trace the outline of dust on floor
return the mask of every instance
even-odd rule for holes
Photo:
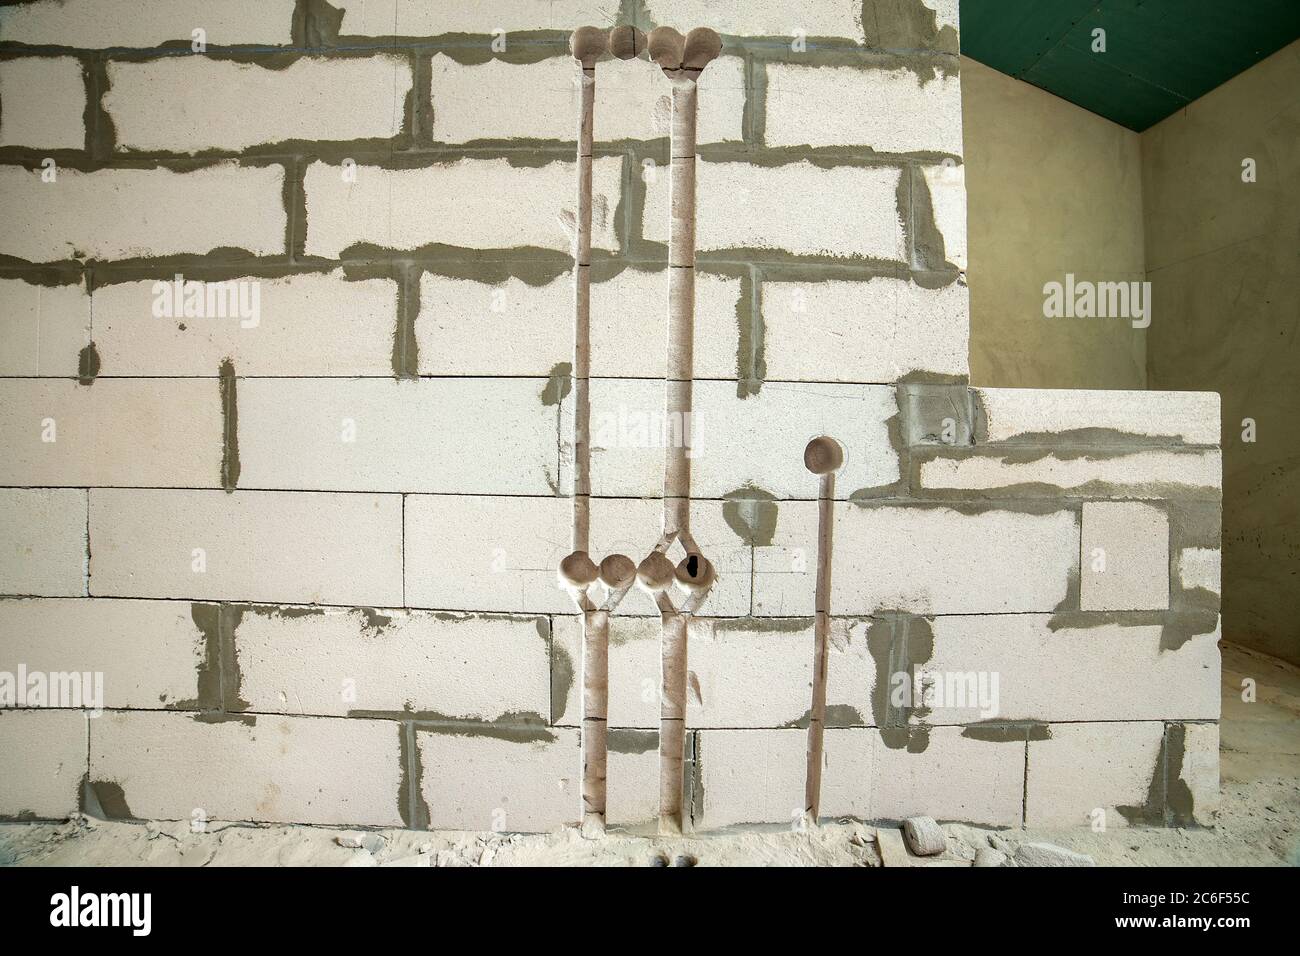
[[[571,829],[548,834],[508,834],[394,830],[360,831],[293,825],[210,823],[204,832],[192,832],[188,822],[122,823],[79,817],[65,823],[17,823],[0,825],[0,865],[106,866],[117,865],[200,866],[278,865],[283,866],[881,866],[875,827],[850,820],[801,829],[748,829],[674,838],[615,833],[590,841]],[[1046,842],[1092,857],[1100,866],[1300,865],[1300,671],[1268,657],[1225,644],[1223,651],[1223,717],[1221,727],[1222,802],[1213,827],[1190,829],[1120,828],[1098,833],[1086,828],[997,830],[947,823],[948,850],[938,857],[899,859],[905,865],[970,865],[980,847],[994,847],[1012,857],[1023,842]],[[1253,680],[1255,700],[1243,701],[1243,680]]]

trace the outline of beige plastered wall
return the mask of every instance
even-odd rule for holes
[[[973,385],[1072,388],[1146,388],[1146,333],[1117,318],[1044,318],[1044,284],[1072,273],[1077,280],[1140,281],[1145,278],[1142,212],[1142,173],[1138,134],[964,56],[961,65],[968,216],[969,273],[971,321],[970,374]]]
[[[1223,607],[1225,638],[1300,662],[1300,376],[1300,100],[1300,43],[1293,43],[1140,135],[965,57],[961,65],[968,215],[971,323],[970,374],[973,385],[1216,391],[1222,395],[1224,456]],[[1113,319],[1044,319],[1043,283],[1063,280],[1067,271],[1079,278],[1150,281],[1153,321],[1145,332]],[[1242,163],[1254,159],[1255,182],[1243,182]],[[1249,421],[1254,421],[1254,442],[1245,440]]]
[[[1223,530],[1223,619],[1228,638],[1300,663],[1300,378],[1300,96],[1300,43],[1296,41],[1142,134],[1143,188],[1147,267],[1157,311],[1148,338],[1148,380],[1151,388],[1220,391],[1222,398],[1224,475]],[[1243,182],[1243,160],[1254,159],[1255,182]],[[1242,436],[1254,422],[1254,442]]]

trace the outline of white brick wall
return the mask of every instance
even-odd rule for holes
[[[904,259],[904,235],[895,200],[900,170],[888,167],[839,167],[824,169],[805,161],[772,167],[753,166],[745,162],[697,162],[697,250],[701,252],[732,248],[782,251],[798,255],[843,258],[854,256],[896,261]],[[662,175],[647,186],[644,226],[645,239],[668,242],[668,176]]]
[[[552,829],[578,817],[578,620],[555,570],[572,546],[572,479],[576,69],[561,40],[576,25],[713,26],[729,39],[700,82],[691,531],[719,577],[690,633],[688,745],[698,745],[705,826],[789,821],[802,807],[811,671],[818,484],[800,458],[808,438],[829,433],[847,450],[838,478],[823,810],[878,820],[917,813],[1010,827],[1023,820],[1028,751],[1031,809],[1056,787],[1078,803],[1141,804],[1155,763],[1145,736],[1176,722],[1185,753],[1172,788],[1194,794],[1198,822],[1212,818],[1217,780],[1218,654],[1211,602],[1219,584],[1210,517],[1222,489],[1217,395],[981,389],[967,402],[967,261],[960,97],[952,53],[928,53],[927,21],[956,26],[957,0],[868,11],[855,0],[816,3],[575,0],[335,0],[344,17],[335,40],[330,5],[277,0],[65,0],[0,6],[0,148],[0,259],[0,597],[0,665],[103,672],[110,715],[0,713],[0,813],[70,813],[89,754],[91,778],[138,816],[403,825],[509,829]],[[601,59],[596,84],[590,351],[593,420],[590,554],[643,558],[661,536],[663,376],[667,373],[668,81],[652,64]],[[633,588],[613,619],[608,820],[645,825],[658,811],[659,614],[651,598]],[[1053,723],[1045,729],[966,728],[990,714],[944,699],[906,728],[879,730],[877,661],[903,634],[923,676],[998,674],[997,719]],[[256,294],[256,314],[220,317],[163,302],[181,276]],[[934,442],[935,420],[947,405],[962,422],[963,452]],[[1110,763],[1088,764],[1109,733],[1119,741]],[[79,159],[29,171],[42,150]],[[1108,550],[1107,576],[1089,570],[1093,546]],[[217,387],[227,359],[238,377],[233,396]],[[211,46],[206,56],[187,49],[195,29]]]
[[[303,58],[279,70],[252,64],[188,57],[161,58],[141,63],[108,63],[109,88],[102,105],[113,121],[118,149],[193,153],[209,150],[238,151],[252,146],[295,140],[346,140],[395,137],[402,128],[405,100],[412,81],[410,61],[394,56],[377,55],[359,58]]]
[[[50,44],[92,49],[114,47],[151,47],[175,40],[191,41],[194,28],[204,28],[208,44],[289,44],[294,0],[171,0],[163,6],[148,0],[40,0],[34,3],[11,7],[0,12],[0,41],[19,42],[33,45]]]
[[[253,607],[244,609],[234,635],[241,678],[239,692],[251,711],[346,716],[352,711],[437,713],[451,718],[492,721],[509,714],[533,713],[547,720],[551,704],[546,619],[437,614],[425,612]]]
[[[118,784],[132,816],[143,819],[180,820],[260,820],[338,825],[401,826],[398,797],[403,782],[399,754],[400,725],[387,721],[258,716],[252,724],[236,719],[212,724],[178,714],[130,712],[104,715],[92,724],[90,736],[90,781]]]
[[[361,243],[408,250],[432,243],[480,249],[534,247],[567,252],[570,248],[574,174],[572,162],[513,167],[505,159],[463,159],[425,168],[390,170],[368,165],[356,166],[354,182],[345,180],[342,167],[314,161],[306,170],[304,187],[307,199],[306,254],[336,258],[352,245]],[[620,196],[621,161],[616,158],[604,158],[593,161],[593,248],[615,248],[615,212]]]
[[[905,153],[927,151],[962,154],[962,126],[960,88],[957,73],[927,77],[923,84],[915,71],[904,68],[892,70],[839,66],[808,66],[794,62],[767,64],[765,143],[777,147],[802,145],[823,146],[863,145],[879,152]],[[817,111],[817,104],[828,107]]]
[[[892,382],[919,370],[944,377],[968,374],[968,295],[965,286],[955,283],[929,290],[910,281],[880,276],[869,281],[763,282],[762,293],[767,375],[770,380]]]
[[[813,629],[811,621],[793,618],[771,624],[744,620],[728,621],[693,618],[689,632],[688,728],[732,728],[783,727],[805,719],[810,708],[813,661]],[[611,621],[609,720],[610,727],[657,728],[659,720],[660,652],[660,619],[616,616]],[[848,621],[835,621],[826,694],[833,724],[850,708],[858,715],[851,723],[869,724],[873,720],[868,696],[875,679],[875,664],[867,650],[865,630]],[[575,616],[555,618],[554,641],[576,666],[580,660],[581,624]],[[556,723],[577,726],[580,720],[580,684],[575,680]]]
[[[451,493],[548,494],[557,472],[558,409],[542,405],[543,380],[252,379],[238,383],[241,486],[250,488]]]
[[[620,5],[614,0],[496,0],[489,6],[470,0],[457,0],[431,5],[421,0],[341,0],[333,6],[346,11],[340,33],[348,35],[387,36],[434,36],[451,33],[489,34],[496,29],[511,31],[559,30],[570,31],[582,25],[602,25],[614,22]]]
[[[83,149],[85,145],[84,109],[85,105],[85,86],[80,62],[72,57],[34,57],[0,61],[0,97],[5,105],[0,120],[0,146],[21,146],[45,149]]]
[[[78,372],[80,350],[90,341],[90,298],[81,285],[44,286],[17,279],[0,279],[0,375],[50,375],[73,376]]]
[[[0,524],[0,594],[46,596],[79,596],[86,594],[86,513],[87,491],[72,489],[53,490],[0,488],[0,513],[6,517]]]
[[[0,601],[0,671],[15,673],[20,663],[30,672],[58,673],[71,672],[103,673],[101,707],[147,709],[195,702],[199,697],[198,672],[205,660],[204,632],[195,619],[195,609],[184,601],[32,599]]]
[[[342,375],[392,376],[393,370],[391,354],[396,319],[398,284],[390,278],[348,280],[341,269],[322,274],[307,273],[278,278],[241,277],[224,281],[241,282],[239,292],[251,306],[256,294],[257,311],[255,317],[176,314],[172,319],[155,316],[155,303],[166,304],[168,293],[154,280],[107,285],[94,292],[95,341],[101,364],[100,376],[216,376],[223,359],[230,358],[239,376]],[[187,278],[181,300],[199,295],[198,280]],[[158,282],[173,284],[174,278]]]
[[[0,253],[37,263],[73,259],[124,259],[194,253],[203,254],[222,247],[237,247],[255,255],[276,255],[284,252],[286,214],[281,197],[283,167],[242,167],[229,161],[182,174],[165,169],[112,169],[87,173],[69,169],[58,170],[56,182],[42,182],[41,169],[31,172],[16,166],[0,166],[0,219],[10,224],[0,241]]]
[[[98,382],[89,387],[65,378],[38,381],[0,380],[0,445],[8,453],[0,459],[0,485],[220,487],[223,426],[221,402],[216,380],[123,380]]]
[[[485,139],[528,138],[572,141],[576,138],[578,101],[577,64],[568,54],[534,63],[516,64],[494,59],[481,64],[460,64],[442,52],[432,56],[433,141],[458,144]],[[628,61],[603,60],[596,70],[594,135],[597,142],[667,138],[670,84],[660,68],[642,59]],[[700,77],[697,140],[701,144],[741,140],[745,97],[743,59],[724,56],[711,64]]]
[[[91,564],[91,592],[97,596],[170,597],[380,606],[402,605],[401,497],[388,495],[268,492],[168,491],[103,489],[90,492]],[[197,572],[195,549],[202,549],[206,570]]]
[[[86,772],[86,717],[79,712],[30,710],[14,711],[0,709],[0,817],[33,816],[39,818],[63,818],[77,809],[81,782]]]

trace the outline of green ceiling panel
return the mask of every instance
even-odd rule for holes
[[[1093,54],[1062,45],[1057,47],[1041,59],[1020,78],[1131,129],[1142,130],[1164,118],[1187,104],[1186,99],[1115,68],[1099,65],[1092,59]]]
[[[1017,0],[962,0],[960,8],[961,52],[1002,72],[1018,77],[1058,42],[1064,31],[1095,8],[1097,0],[1050,0],[1042,3],[1024,2]]]
[[[1300,36],[1300,0],[961,0],[962,53],[1135,130],[1144,130]],[[1094,29],[1105,29],[1105,52],[1093,52]]]

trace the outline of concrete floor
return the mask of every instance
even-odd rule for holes
[[[0,865],[338,865],[357,866],[592,865],[881,865],[873,826],[851,822],[827,824],[802,833],[781,829],[751,830],[677,839],[615,834],[598,841],[585,840],[573,830],[537,835],[399,831],[370,833],[288,825],[212,824],[207,833],[191,834],[187,823],[114,823],[83,819],[62,823],[0,824]],[[1214,827],[1194,830],[1120,828],[1097,834],[1088,829],[998,831],[948,824],[949,850],[940,858],[895,860],[906,865],[969,865],[977,848],[990,844],[1011,852],[1022,842],[1045,841],[1091,856],[1101,865],[1300,865],[1300,669],[1237,646],[1223,646],[1223,712],[1221,728],[1222,804]],[[1242,700],[1242,683],[1247,678],[1255,680],[1255,702]],[[368,847],[341,846],[356,837],[365,837]]]

